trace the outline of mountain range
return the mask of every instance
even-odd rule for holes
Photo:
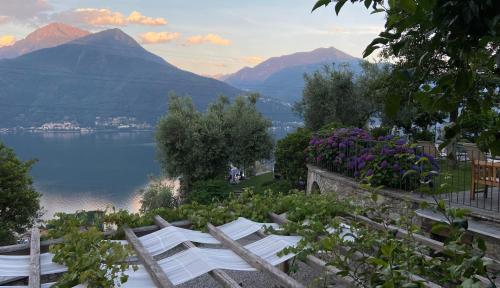
[[[243,92],[223,82],[179,69],[141,47],[135,40],[119,29],[112,29],[92,34],[82,30],[69,28],[61,24],[53,24],[36,31],[10,48],[9,53],[3,52],[4,58],[16,58],[0,60],[0,127],[35,126],[51,121],[69,120],[92,127],[97,117],[133,117],[153,125],[167,111],[168,93],[173,91],[181,95],[190,95],[197,109],[204,109],[221,94],[233,98]],[[256,106],[265,116],[278,121],[292,121],[297,119],[288,106],[263,96]]]
[[[25,38],[16,42],[13,46],[0,47],[0,59],[7,58],[13,58],[38,50],[57,46],[71,41],[88,35],[91,33],[62,23],[51,23],[31,33]]]
[[[353,72],[359,72],[360,68],[359,63],[360,59],[352,56],[333,47],[328,48],[320,48],[307,52],[300,52],[288,55],[277,57],[273,57],[252,68],[246,67],[232,74],[219,77],[219,79],[237,88],[248,91],[255,91],[283,102],[292,103],[301,99],[304,86],[304,74],[314,72],[326,65],[348,65]]]

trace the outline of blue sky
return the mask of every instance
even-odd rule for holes
[[[270,57],[310,50],[321,47],[335,47],[354,56],[360,57],[364,48],[383,28],[383,15],[370,15],[362,4],[354,5],[346,4],[339,16],[335,15],[333,7],[322,8],[312,13],[313,0],[212,0],[208,1],[162,0],[114,0],[110,1],[82,0],[3,0],[0,9],[0,37],[11,36],[18,41],[37,27],[55,21],[63,22],[95,32],[109,28],[118,27],[142,43],[145,48],[181,68],[203,75],[211,75],[231,73],[245,66],[252,66]],[[135,16],[129,15],[135,11]]]

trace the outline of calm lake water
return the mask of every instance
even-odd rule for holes
[[[151,175],[159,175],[160,169],[156,157],[153,132],[100,132],[90,134],[68,133],[28,133],[0,134],[0,140],[13,149],[21,159],[38,159],[32,170],[35,188],[43,194],[42,199],[42,204],[46,212],[43,218],[51,218],[55,212],[73,212],[79,210],[87,210],[104,209],[112,206],[136,211],[140,208],[138,190],[146,185]]]

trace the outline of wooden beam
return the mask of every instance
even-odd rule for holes
[[[349,276],[343,277],[337,275],[341,270],[333,266],[329,265],[324,261],[318,258],[313,255],[308,255],[304,261],[306,264],[319,270],[324,270],[333,277],[339,282],[349,287],[353,286],[355,284],[355,280]],[[290,222],[286,217],[270,212],[268,215],[275,224],[283,225]]]
[[[30,265],[28,285],[29,288],[40,288],[40,273],[41,269],[40,264],[40,234],[39,229],[35,227],[31,230],[30,249]]]
[[[241,286],[225,272],[223,270],[217,269],[209,272],[209,273],[218,283],[224,287],[229,288],[240,288]],[[167,227],[172,226],[170,223],[158,215],[157,214],[154,218],[155,223],[160,227],[164,228]],[[192,242],[188,241],[182,243],[183,246],[188,249],[191,248],[196,247]]]
[[[442,288],[441,286],[425,279],[417,275],[410,273],[409,276],[413,281],[421,281],[425,287],[432,288]],[[315,266],[319,267],[323,266],[323,268],[331,266],[326,266],[326,262],[323,261],[316,257],[309,255],[306,263],[310,264],[311,266]],[[273,222],[282,225],[290,221],[286,217],[272,213],[268,213]],[[363,254],[359,252],[355,252],[352,256],[358,258],[358,259],[370,257],[369,255]],[[349,277],[348,279],[343,279],[346,283],[343,284],[353,284],[355,280]],[[336,274],[341,271],[335,267],[331,267],[331,269],[327,269],[331,272]],[[343,249],[340,246],[339,249]],[[348,251],[343,251],[346,252]]]
[[[285,273],[272,265],[260,257],[244,247],[232,239],[218,228],[209,223],[207,225],[210,234],[218,240],[226,247],[230,249],[235,253],[246,261],[253,267],[260,271],[267,272],[271,276],[282,284],[287,287],[300,288],[306,287]]]
[[[157,287],[166,288],[173,288],[174,286],[160,266],[146,250],[138,238],[132,230],[128,227],[124,227],[125,235],[128,241],[136,252],[139,258],[154,282]]]
[[[30,245],[28,242],[23,244],[19,244],[3,246],[0,246],[0,254],[9,254],[25,252],[25,253],[29,253]],[[131,229],[136,233],[143,233],[152,232],[157,230],[160,228],[156,225],[151,225],[149,226],[137,227]],[[51,239],[39,242],[41,249],[46,248],[52,245],[59,244],[63,242],[63,238],[57,238],[55,239]],[[179,227],[187,227],[191,225],[191,222],[188,220],[181,220],[170,223],[174,226]],[[115,235],[117,231],[112,229],[111,231],[106,231],[102,232],[103,236],[108,237]]]
[[[391,225],[384,226],[383,224],[379,223],[368,218],[360,215],[355,215],[349,214],[355,221],[359,221],[363,222],[367,224],[373,228],[378,230],[382,230],[389,229],[397,232],[396,237],[402,238],[409,235],[409,232],[401,228]],[[437,252],[440,252],[444,250],[444,243],[429,238],[422,235],[413,233],[412,235],[416,241],[431,248]],[[496,270],[500,270],[500,261],[487,257],[483,257],[482,259],[492,264],[488,264],[490,265],[496,269]]]

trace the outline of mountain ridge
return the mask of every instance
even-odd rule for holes
[[[232,99],[243,91],[217,80],[201,76],[178,68],[146,50],[132,38],[119,29],[111,29],[88,35],[55,47],[42,49],[11,59],[0,60],[0,103],[5,104],[0,106],[0,127],[37,126],[46,122],[71,120],[86,126],[92,126],[98,117],[134,117],[139,121],[154,124],[167,112],[168,93],[173,91],[181,95],[190,95],[197,110],[203,110],[222,93]],[[276,102],[264,102],[269,99],[262,99],[258,105],[259,110],[265,114],[276,116],[291,113],[288,108]]]
[[[299,52],[270,58],[254,67],[245,67],[232,74],[218,78],[233,86],[246,91],[254,91],[259,92],[265,96],[274,98],[287,103],[292,103],[301,99],[303,89],[305,84],[302,76],[306,73],[313,73],[325,65],[340,64],[347,64],[355,72],[359,71],[359,63],[360,59],[350,55],[333,47],[327,48],[318,48],[311,51]]]
[[[16,42],[10,46],[0,48],[0,59],[11,59],[37,50],[54,47],[91,34],[90,32],[62,23],[52,23],[37,29],[29,34],[23,39]]]

